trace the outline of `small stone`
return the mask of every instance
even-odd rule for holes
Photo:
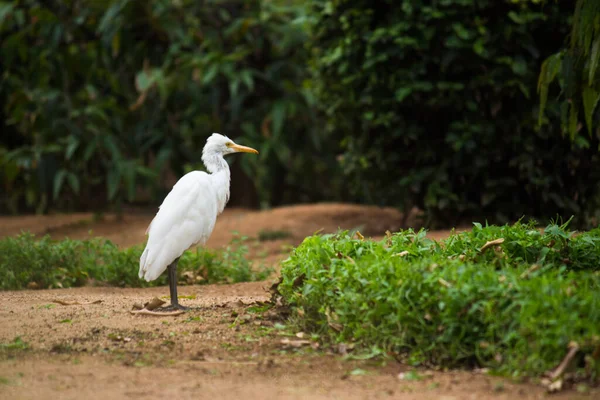
[[[36,282],[32,281],[27,284],[27,288],[30,289],[37,289],[39,288],[39,284]]]
[[[563,386],[563,380],[561,379],[558,380],[553,382],[549,385],[548,386],[548,390],[550,393],[557,392],[561,390]]]

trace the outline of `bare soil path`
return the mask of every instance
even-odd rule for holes
[[[544,399],[589,399],[600,395],[597,389],[584,395],[572,390],[549,396],[542,387],[527,383],[514,383],[509,380],[468,371],[418,371],[424,378],[420,380],[398,379],[398,373],[409,371],[410,367],[391,361],[349,360],[330,349],[289,345],[298,337],[282,326],[285,322],[262,316],[256,310],[269,296],[265,289],[271,282],[256,282],[233,285],[195,285],[180,287],[181,302],[193,309],[177,317],[152,317],[131,315],[132,305],[168,295],[168,288],[132,289],[97,287],[30,291],[0,292],[0,343],[6,344],[18,337],[30,347],[8,349],[0,347],[0,399],[287,399]],[[217,248],[229,243],[233,230],[253,238],[270,231],[286,238],[260,242],[260,252],[267,252],[269,262],[275,263],[286,256],[286,246],[298,244],[306,236],[320,229],[330,233],[338,228],[350,229],[357,228],[366,236],[382,236],[386,230],[401,229],[402,217],[396,210],[338,204],[287,207],[268,211],[228,210],[220,217],[208,246]],[[144,232],[152,216],[132,214],[117,222],[113,215],[95,222],[91,213],[40,217],[0,218],[0,237],[17,234],[22,228],[38,234],[50,233],[54,238],[104,236],[123,247],[144,242]],[[55,300],[86,302],[101,300],[99,304],[75,305],[68,306],[57,304]],[[430,232],[430,237],[439,238],[449,235],[445,232]],[[408,223],[416,227],[415,218],[409,218]]]

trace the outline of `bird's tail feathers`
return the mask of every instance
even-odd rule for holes
[[[145,275],[147,271],[147,267],[148,267],[146,263],[149,251],[149,247],[146,247],[142,254],[140,258],[139,271],[139,278],[145,278]],[[148,279],[145,280],[149,281]]]
[[[169,264],[171,264],[176,257],[163,251],[150,251],[150,247],[148,245],[140,257],[140,262],[139,277],[144,279],[149,282],[158,278],[166,269]]]

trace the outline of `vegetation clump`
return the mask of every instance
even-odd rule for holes
[[[379,241],[356,238],[343,231],[329,235],[316,235],[306,238],[283,264],[282,280],[277,289],[284,303],[290,307],[292,321],[303,331],[319,334],[325,341],[348,343],[390,353],[413,364],[433,364],[447,366],[482,366],[515,376],[539,375],[558,366],[573,345],[579,348],[570,365],[579,376],[598,378],[600,345],[600,229],[578,234],[567,230],[567,225],[551,224],[541,231],[532,223],[519,223],[508,226],[485,226],[475,223],[471,232],[454,233],[445,240],[438,242],[427,238],[425,231],[403,230]]]
[[[143,245],[122,249],[106,239],[75,240],[67,239],[55,241],[48,236],[39,239],[28,232],[15,237],[8,237],[0,240],[0,290],[7,290],[49,288],[62,288],[82,286],[93,282],[123,287],[144,287],[165,285],[167,281],[166,273],[153,282],[147,282],[138,277],[139,260]],[[217,251],[200,247],[183,253],[178,265],[182,283],[230,283],[263,280],[269,276],[272,270],[263,266],[254,268],[246,256],[249,250],[245,237],[235,237],[226,249]]]
[[[573,2],[547,1],[543,5],[530,1],[460,0],[429,1],[415,0],[392,1],[348,0],[333,2],[311,1],[310,69],[313,76],[309,84],[325,118],[324,130],[339,141],[342,152],[339,157],[344,177],[344,197],[357,201],[403,208],[408,211],[415,206],[425,211],[431,225],[452,226],[481,217],[498,224],[510,223],[522,216],[541,218],[551,215],[577,216],[573,223],[582,227],[596,215],[600,198],[600,175],[593,166],[599,164],[598,137],[581,133],[573,142],[562,136],[561,115],[565,114],[567,103],[577,106],[583,101],[591,109],[598,102],[596,92],[589,92],[584,100],[578,91],[580,74],[573,74],[575,55],[563,56],[565,77],[559,76],[560,86],[541,82],[546,100],[541,107],[537,94],[539,73],[544,59],[560,50],[570,31]],[[556,58],[543,69],[546,79],[556,75],[559,64]],[[575,130],[583,119],[571,118]],[[545,109],[538,123],[539,108]]]

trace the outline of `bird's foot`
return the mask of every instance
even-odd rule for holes
[[[178,304],[170,304],[169,306],[161,307],[158,309],[155,310],[164,312],[169,311],[188,311],[190,308],[177,303]]]

